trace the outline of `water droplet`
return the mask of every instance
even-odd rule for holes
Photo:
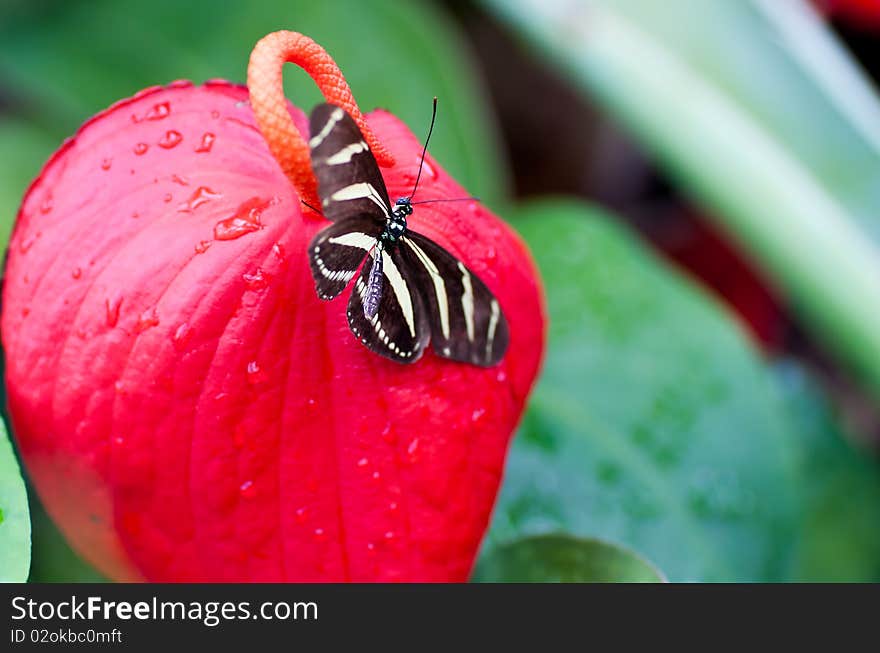
[[[390,444],[394,444],[396,441],[396,434],[393,430],[391,425],[389,421],[384,428],[381,434],[381,436],[386,443]]]
[[[495,248],[490,246],[487,250],[486,255],[486,260],[489,262],[493,262],[497,259],[497,254]]]
[[[210,152],[213,146],[216,137],[212,132],[207,132],[202,135],[200,143],[195,149],[195,152],[200,153],[205,153]]]
[[[384,534],[384,538],[389,541],[393,539],[395,535],[393,531],[386,531]]]
[[[141,314],[135,327],[136,333],[142,333],[148,329],[156,326],[159,324],[159,320],[156,308],[154,307],[149,309]]]
[[[190,182],[186,178],[176,174],[171,174],[171,181],[182,186],[188,186]]]
[[[399,506],[397,502],[393,501],[388,504],[388,507],[389,511],[393,512],[397,510]]]
[[[183,139],[181,133],[175,130],[168,130],[158,142],[159,146],[165,149],[170,149],[176,147]]]
[[[364,457],[357,461],[357,465],[360,467],[364,467],[369,464],[369,463],[368,459]]]
[[[114,388],[117,393],[121,394],[125,394],[125,391],[124,384],[121,380],[117,380],[114,384]]]
[[[112,158],[104,158],[101,164],[101,168],[106,171],[106,170],[110,170],[112,165]]]
[[[273,245],[272,252],[280,262],[284,262],[286,260],[286,256],[283,247],[280,243],[276,243]]]
[[[211,112],[211,116],[213,119],[217,119],[221,116],[220,115],[219,111],[215,110],[212,110]]]
[[[316,400],[313,398],[308,398],[307,403],[308,406],[310,407],[314,407],[316,404]]]
[[[123,437],[121,436],[115,436],[113,439],[114,444],[118,445],[119,446],[123,445],[125,441]]]
[[[314,531],[314,536],[316,540],[321,541],[325,540],[326,538],[326,534],[323,528],[316,528]]]
[[[172,194],[171,193],[167,193],[163,196],[163,201],[166,203],[170,203],[173,198]]]
[[[366,544],[366,546],[368,553],[373,554],[375,553],[375,544],[371,542],[370,542]]]
[[[210,246],[212,242],[203,240],[195,245],[195,254],[201,254],[205,253]]]
[[[471,418],[473,422],[477,422],[484,416],[486,411],[484,407],[473,410]]]
[[[21,254],[27,253],[32,247],[36,241],[40,234],[36,234],[22,240],[19,244],[19,250]]]
[[[146,120],[152,121],[164,119],[170,114],[170,105],[167,101],[162,103],[158,103],[152,107],[140,118],[133,116],[134,122],[140,122]]]
[[[261,369],[257,361],[249,361],[247,365],[247,380],[251,385],[255,385],[264,382],[268,377],[267,373]]]
[[[496,378],[498,382],[504,382],[507,380],[507,376],[505,371],[504,370],[500,370],[497,374]]]
[[[261,268],[258,268],[254,274],[243,273],[243,278],[247,286],[252,290],[260,290],[266,288],[269,282],[268,278],[264,273]]]
[[[82,274],[82,272],[81,268],[77,267],[72,270],[71,274],[72,278],[76,280],[81,278]]]
[[[111,300],[110,298],[105,299],[105,313],[106,323],[109,328],[113,328],[117,325],[122,301],[122,297],[118,297]]]
[[[199,186],[193,193],[188,200],[180,204],[177,209],[178,212],[191,212],[200,206],[214,199],[222,197],[222,194],[218,193],[207,186]]]
[[[371,476],[371,477],[374,481],[378,481],[381,477],[381,475],[379,471],[374,471]]]
[[[193,329],[185,322],[177,326],[172,337],[172,341],[174,346],[177,350],[181,350],[185,349],[193,333]]]
[[[297,522],[301,524],[306,522],[308,518],[308,511],[306,507],[301,507],[296,509],[294,514]]]
[[[149,147],[146,143],[140,142],[135,145],[134,149],[134,153],[139,156],[143,155],[148,151]],[[131,173],[134,173],[133,169]]]
[[[407,448],[407,452],[411,460],[414,460],[419,444],[419,440],[416,436],[410,443]]]
[[[50,191],[45,197],[42,202],[40,208],[40,213],[44,215],[50,213],[54,206],[54,199]]]
[[[214,236],[216,240],[232,240],[262,228],[260,218],[263,210],[269,205],[269,201],[254,197],[241,204],[233,215],[217,223],[214,229]]]
[[[241,496],[248,499],[253,498],[256,494],[256,488],[252,480],[247,480],[240,485],[239,490]]]

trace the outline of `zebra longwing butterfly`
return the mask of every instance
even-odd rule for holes
[[[483,282],[445,249],[407,227],[407,217],[413,213],[413,197],[417,189],[421,166],[411,195],[398,199],[392,207],[379,167],[355,121],[341,108],[331,104],[320,104],[310,114],[310,142],[312,165],[317,178],[323,213],[333,223],[316,235],[309,247],[310,265],[320,299],[333,300],[355,279],[347,310],[348,323],[352,332],[369,350],[403,364],[418,361],[430,339],[437,354],[443,357],[486,367],[498,364],[508,347],[508,325],[498,302]]]

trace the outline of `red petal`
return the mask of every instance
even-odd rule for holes
[[[25,198],[10,247],[2,321],[11,416],[26,465],[48,509],[77,549],[103,571],[116,579],[183,580],[465,580],[481,539],[499,483],[506,449],[539,365],[544,341],[543,305],[537,275],[524,246],[508,227],[480,206],[471,211],[456,203],[418,206],[411,225],[460,256],[495,292],[510,322],[511,347],[502,365],[488,370],[446,361],[429,353],[415,366],[401,366],[371,354],[350,335],[345,318],[346,296],[330,303],[317,300],[306,257],[306,243],[327,222],[303,217],[298,200],[256,129],[242,88],[219,82],[196,88],[183,83],[144,92],[95,117],[52,158]],[[400,163],[385,173],[390,192],[404,195],[410,189],[421,146],[402,124],[387,113],[376,112],[369,121]],[[467,195],[429,156],[419,198]]]

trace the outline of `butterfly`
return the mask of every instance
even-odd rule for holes
[[[380,169],[357,124],[343,108],[327,103],[318,105],[310,114],[310,145],[312,165],[324,214],[333,223],[318,233],[309,244],[310,265],[319,298],[330,301],[340,295],[354,278],[354,287],[346,308],[350,330],[370,351],[400,363],[412,363],[420,359],[430,340],[436,353],[445,358],[487,367],[497,364],[505,354],[509,340],[508,324],[496,298],[481,280],[446,249],[408,227],[407,217],[413,214],[413,201],[437,111],[435,98],[434,111],[413,192],[391,204]]]

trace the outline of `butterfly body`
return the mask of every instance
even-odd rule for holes
[[[322,103],[310,115],[312,162],[325,215],[332,223],[314,237],[308,253],[318,296],[328,301],[338,296],[355,279],[346,315],[352,332],[369,350],[401,363],[418,361],[430,340],[437,355],[482,366],[496,365],[504,355],[509,339],[507,323],[496,299],[481,280],[445,249],[410,228],[406,219],[413,214],[412,195],[398,199],[392,206],[380,171],[355,122],[339,107]]]
[[[408,198],[401,198],[397,200],[383,232],[381,238],[390,242],[395,243],[406,234],[407,226],[407,222],[406,218],[413,213],[411,202]]]

